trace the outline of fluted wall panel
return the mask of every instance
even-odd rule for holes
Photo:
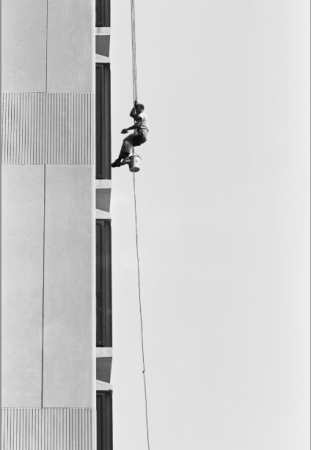
[[[2,428],[1,445],[2,450],[93,450],[94,446],[93,431],[94,420],[93,419],[93,410],[89,408],[36,408],[32,409],[22,408],[3,408],[1,411]]]
[[[92,134],[93,108],[93,94],[39,93],[3,93],[2,110],[2,163],[11,165],[34,164],[89,165],[93,164],[93,138]]]

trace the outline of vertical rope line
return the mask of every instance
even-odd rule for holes
[[[140,271],[139,251],[138,240],[138,231],[137,210],[136,193],[135,176],[133,172],[133,185],[134,195],[135,217],[136,241],[137,266],[138,274],[138,286],[139,306],[140,314],[141,336],[141,341],[142,357],[143,369],[142,373],[143,373],[144,386],[145,404],[146,426],[147,438],[148,450],[150,450],[149,433],[148,409],[147,393],[146,378],[146,373],[144,349],[143,326],[142,304],[141,299],[141,294]]]
[[[140,317],[141,339],[142,360],[143,368],[142,372],[143,374],[144,387],[145,405],[146,426],[147,440],[148,450],[150,450],[149,433],[148,408],[147,394],[146,377],[146,373],[144,348],[143,327],[143,319],[142,310],[141,293],[140,270],[139,252],[138,239],[138,231],[137,210],[136,193],[135,176],[135,172],[133,172],[133,187],[134,195],[135,217],[136,241],[137,266],[138,276],[138,287],[139,307]],[[131,0],[131,25],[132,47],[132,66],[133,88],[133,100],[134,102],[138,100],[137,77],[137,70],[136,47],[135,15],[135,0]],[[134,155],[134,147],[133,149],[133,157]]]
[[[131,24],[132,46],[132,62],[133,84],[133,101],[137,101],[138,97],[137,84],[137,70],[136,49],[136,41],[135,20],[135,0],[131,0]]]

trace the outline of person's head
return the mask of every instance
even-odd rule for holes
[[[139,103],[136,103],[135,108],[138,114],[144,111],[145,108],[143,104]]]

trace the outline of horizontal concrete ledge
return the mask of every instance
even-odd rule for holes
[[[111,33],[111,28],[109,27],[96,27],[95,29],[96,31],[94,32],[98,35],[110,35]]]
[[[96,189],[111,189],[112,185],[112,181],[110,180],[102,180],[96,179]]]
[[[113,351],[111,347],[97,347],[96,350],[96,358],[108,357],[112,357],[113,355]]]
[[[110,63],[110,58],[106,56],[101,56],[103,55],[96,54],[96,62],[99,63]]]
[[[111,220],[112,218],[112,217],[111,213],[105,212],[107,211],[102,211],[98,209],[96,209],[96,219]]]
[[[103,381],[96,380],[96,390],[105,391],[113,390],[113,388],[112,384],[105,382],[101,382]]]

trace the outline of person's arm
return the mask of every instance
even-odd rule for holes
[[[126,134],[129,130],[134,130],[140,127],[141,123],[142,123],[142,119],[139,117],[135,123],[135,124],[130,127],[126,128],[121,131],[122,134]]]
[[[131,111],[130,113],[130,117],[134,118],[135,120],[136,112],[135,106],[134,106]]]
[[[132,109],[131,108],[130,117],[131,117],[135,119],[136,114],[137,116],[136,107],[137,101],[134,101],[134,105]]]

